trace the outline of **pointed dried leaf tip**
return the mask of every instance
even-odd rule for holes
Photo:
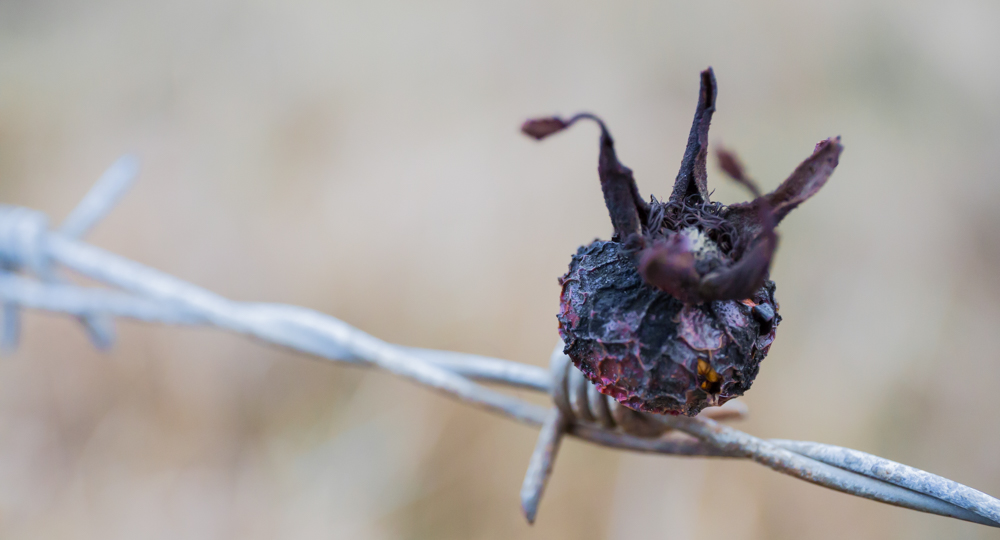
[[[680,169],[670,199],[679,202],[695,194],[705,201],[709,201],[707,182],[707,166],[708,133],[712,116],[715,111],[715,103],[717,91],[714,70],[710,67],[701,73],[701,83],[698,104]]]
[[[830,177],[838,164],[840,155],[843,149],[839,137],[827,139],[817,144],[812,155],[796,168],[794,172],[774,191],[766,196],[767,201],[771,208],[776,223],[780,222],[790,211],[819,191]]]
[[[631,170],[619,162],[616,154],[612,137],[601,119],[589,113],[580,113],[567,120],[556,117],[550,117],[528,120],[522,126],[521,131],[527,135],[539,140],[569,127],[579,120],[588,119],[597,123],[601,130],[601,143],[598,170],[604,197],[614,229],[614,240],[623,241],[630,235],[641,231],[641,223],[645,221],[648,214],[648,204],[641,198]]]
[[[731,205],[727,208],[726,218],[739,228],[760,232],[765,226],[760,212],[765,206],[771,210],[769,216],[775,226],[796,207],[819,191],[831,176],[839,161],[839,157],[843,150],[839,136],[819,142],[812,155],[800,164],[786,180],[775,190],[750,202]]]

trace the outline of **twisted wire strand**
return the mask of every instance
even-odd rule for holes
[[[893,505],[996,527],[1000,526],[1000,502],[986,494],[944,478],[869,454],[835,446],[803,441],[763,440],[720,424],[719,420],[745,417],[745,406],[729,412],[723,407],[707,409],[696,418],[634,412],[598,392],[571,363],[559,344],[552,353],[550,366],[553,373],[552,395],[555,406],[544,424],[530,462],[521,491],[522,509],[529,522],[533,522],[556,457],[562,435],[573,431],[574,426],[599,424],[603,427],[622,431],[648,440],[677,441],[675,430],[710,443],[715,451],[714,456],[747,458],[780,472],[824,487]],[[616,405],[620,411],[616,414],[611,412]]]
[[[707,410],[697,418],[650,415],[629,410],[596,391],[557,348],[548,369],[498,359],[461,353],[404,347],[384,342],[328,315],[296,306],[232,301],[179,279],[79,241],[78,237],[93,227],[122,196],[135,177],[135,163],[127,159],[110,168],[56,233],[48,230],[49,220],[42,212],[0,204],[0,306],[3,317],[0,342],[7,350],[17,344],[19,309],[32,308],[74,315],[83,323],[95,345],[105,349],[113,341],[112,315],[159,323],[213,326],[254,337],[312,355],[353,365],[380,368],[472,405],[542,429],[522,489],[522,502],[529,520],[533,520],[563,434],[608,447],[673,455],[712,457],[748,458],[783,473],[839,491],[895,505],[993,526],[1000,526],[1000,501],[986,494],[929,473],[854,450],[802,441],[762,440],[716,422],[745,416],[745,408],[733,405]],[[483,386],[480,382],[518,387],[551,393],[553,406],[547,409]],[[55,272],[57,264],[121,290],[71,285]],[[16,273],[32,274],[37,280]]]
[[[581,371],[573,366],[571,359],[563,352],[563,346],[561,342],[553,352],[550,362],[553,383],[551,392],[555,404],[570,423],[590,425],[609,430],[616,430],[642,438],[656,438],[674,429],[657,420],[658,415],[636,411],[621,404],[616,400],[598,391],[595,385],[586,378]],[[741,401],[730,401],[724,406],[707,408],[698,416],[718,421],[740,420],[747,416],[747,407]]]
[[[649,442],[652,449],[655,445],[676,446],[674,454],[722,457],[742,457],[716,448],[701,446],[697,440],[685,435],[663,437],[675,428],[657,420],[655,415],[629,409],[610,397],[601,393],[572,363],[570,358],[563,352],[564,344],[560,341],[552,353],[550,359],[551,385],[550,392],[554,405],[543,424],[523,482],[520,494],[522,510],[529,523],[534,523],[542,496],[554,466],[554,462],[563,436],[569,433],[587,433],[599,440],[601,435],[618,434]],[[719,420],[743,419],[747,409],[741,402],[730,402],[729,407],[712,407],[702,412],[702,416]]]
[[[27,269],[44,282],[52,284],[64,283],[63,279],[55,273],[50,264],[45,247],[49,223],[48,217],[44,213],[24,208],[0,204],[0,275],[8,275],[22,269]],[[90,313],[82,313],[78,316],[93,344],[100,349],[107,349],[112,345],[114,337],[114,328],[110,319]],[[3,328],[0,334],[0,349],[12,350],[17,347],[20,328],[20,314],[16,307],[8,302],[3,302]]]

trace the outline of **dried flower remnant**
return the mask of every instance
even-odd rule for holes
[[[710,200],[707,182],[708,129],[715,109],[716,85],[712,68],[702,72],[699,100],[680,170],[668,199],[644,201],[630,170],[619,162],[610,133],[600,118],[585,112],[565,120],[553,117],[525,121],[521,131],[540,140],[585,119],[596,122],[601,131],[598,173],[614,231],[610,241],[598,240],[579,248],[562,279],[561,309],[558,318],[566,354],[598,389],[633,410],[694,416],[706,406],[719,405],[748,391],[773,340],[780,317],[768,271],[778,240],[774,227],[793,209],[818,191],[832,174],[842,150],[838,137],[819,142],[813,153],[774,191],[762,196],[733,153],[719,151],[721,169],[755,196],[750,202],[726,206]]]

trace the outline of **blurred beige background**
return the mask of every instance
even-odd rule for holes
[[[611,231],[596,178],[597,131],[585,125],[538,145],[517,134],[521,120],[532,115],[591,110],[605,116],[644,195],[669,193],[694,111],[699,70],[714,65],[721,89],[711,139],[735,149],[764,187],[775,187],[824,137],[840,134],[847,149],[830,184],[784,222],[774,274],[785,321],[747,401],[753,419],[740,427],[759,436],[816,440],[870,451],[1000,495],[1000,272],[1000,4],[991,1],[693,2],[436,2],[96,1],[0,0],[0,201],[41,209],[59,221],[121,152],[135,152],[144,162],[138,185],[90,238],[95,244],[238,299],[289,302],[325,311],[389,341],[486,354],[543,365],[556,339],[557,281],[575,247]],[[22,348],[0,360],[0,536],[7,538],[157,538],[572,539],[997,538],[996,530],[863,501],[792,480],[750,463],[627,455],[569,440],[564,447],[535,527],[524,524],[516,498],[536,431],[455,403],[389,376],[317,361],[212,330],[167,328],[122,321],[114,351],[96,353],[73,320],[34,312],[26,317]],[[721,179],[713,163],[709,174],[719,200],[736,203],[745,194]]]

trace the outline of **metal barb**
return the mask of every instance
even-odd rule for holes
[[[523,482],[520,494],[522,509],[529,524],[533,524],[537,514],[538,506],[552,471],[562,438],[569,423],[568,418],[557,408],[553,408],[549,413],[542,427]]]
[[[49,231],[46,215],[29,209],[0,205],[0,310],[3,316],[0,343],[7,350],[17,345],[19,309],[30,308],[77,316],[87,327],[96,346],[111,345],[110,320],[114,316],[167,324],[212,326],[253,337],[304,353],[352,365],[382,369],[472,405],[542,429],[521,491],[522,507],[532,523],[564,434],[610,448],[671,455],[750,459],[785,474],[846,493],[925,512],[1000,527],[1000,499],[935,475],[862,452],[812,442],[760,439],[717,422],[742,418],[747,411],[738,404],[707,410],[697,418],[651,415],[630,410],[596,391],[573,367],[559,346],[553,354],[550,370],[484,356],[404,347],[382,341],[333,317],[297,306],[232,301],[169,275],[83,243],[78,239],[115,205],[135,177],[136,162],[125,157],[110,168],[56,233]],[[555,406],[547,409],[484,386],[480,382],[550,393]],[[83,287],[69,284],[55,273],[57,264],[114,288]],[[15,274],[27,269],[36,279]]]

